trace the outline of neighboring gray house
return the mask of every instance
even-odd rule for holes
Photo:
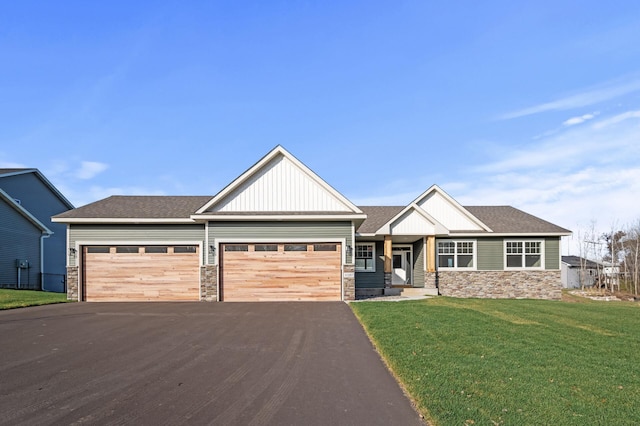
[[[581,257],[571,255],[573,256],[562,256],[561,275],[562,284],[563,288],[573,288],[590,287],[594,285],[603,271],[603,266],[597,262],[592,261]]]
[[[259,301],[268,300],[352,300],[358,295],[373,295],[415,287],[425,292],[461,297],[560,299],[561,295],[560,262],[560,242],[570,231],[509,206],[487,206],[463,207],[435,184],[407,206],[357,207],[282,147],[278,146],[214,196],[114,196],[55,216],[52,221],[68,225],[68,299],[89,301],[152,300]]]
[[[51,217],[75,207],[36,169],[0,169],[0,287],[6,288],[41,289],[48,291],[64,292],[66,275],[66,225],[51,222]]]

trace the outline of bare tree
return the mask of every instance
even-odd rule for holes
[[[634,295],[638,295],[640,291],[640,219],[637,219],[635,223],[631,225],[627,228],[626,236],[623,241],[625,252],[624,260],[625,270],[628,274],[631,281],[631,285]]]

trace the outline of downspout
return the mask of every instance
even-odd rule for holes
[[[44,272],[45,274],[44,267],[44,240],[45,238],[49,238],[52,234],[43,232],[43,233],[40,238],[40,291],[45,291],[44,284]]]

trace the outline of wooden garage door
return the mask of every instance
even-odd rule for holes
[[[264,244],[223,244],[220,249],[221,261],[221,300],[228,301],[334,301],[341,300],[341,245],[337,243],[319,243]]]
[[[199,258],[197,246],[84,246],[83,251],[83,300],[90,301],[188,301],[199,300]]]

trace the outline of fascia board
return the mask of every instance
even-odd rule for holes
[[[470,220],[482,228],[489,232],[493,232],[490,228],[470,212],[466,209],[458,202],[437,185],[434,184],[428,189],[416,198],[411,204],[416,204],[416,205],[428,195],[433,192],[436,192],[444,197],[448,201],[450,202],[452,206],[458,210]]]
[[[294,220],[303,221],[318,220],[322,221],[363,220],[367,219],[365,214],[326,215],[245,215],[237,215],[227,214],[223,215],[207,214],[196,214],[191,216],[191,219],[195,221],[209,220],[226,221],[282,221],[287,220],[296,221]]]
[[[69,209],[74,209],[75,207],[45,176],[37,169],[35,169],[35,172],[38,177]]]
[[[277,155],[281,153],[282,146],[278,145],[259,160],[238,177],[235,179],[219,192],[208,202],[206,204],[196,211],[196,214],[200,214],[206,211],[221,200],[231,192],[240,186]]]
[[[4,199],[7,203],[9,205],[44,233],[50,235],[54,233],[27,210],[15,201],[11,196],[1,189],[0,190],[0,198]]]
[[[337,198],[350,209],[355,213],[363,213],[361,210],[334,188],[329,185],[308,167],[280,145],[278,145],[242,174],[228,185],[203,206],[195,212],[198,214],[202,214],[219,202],[232,192],[239,187],[278,155],[282,155],[293,163],[312,179]]]
[[[511,238],[530,237],[553,237],[570,236],[574,233],[571,232],[567,233],[563,232],[541,233],[505,233],[483,232],[463,232],[459,233],[453,232],[449,234],[452,237],[484,237],[489,236],[494,237],[507,237]]]
[[[415,203],[410,203],[397,214],[387,222],[378,229],[374,234],[380,234],[387,235],[391,234],[390,229],[392,224],[410,210],[413,209],[424,218],[428,221],[433,224],[435,228],[436,234],[448,234],[449,230]]]
[[[134,224],[145,223],[172,224],[180,223],[183,224],[195,224],[194,220],[187,218],[62,218],[54,217],[51,222],[57,223],[80,224],[93,224],[128,223]]]
[[[74,205],[44,176],[38,169],[32,168],[28,168],[30,169],[25,169],[8,173],[0,174],[0,178],[14,176],[31,173],[34,173],[48,188],[57,197],[70,209],[75,209]]]

